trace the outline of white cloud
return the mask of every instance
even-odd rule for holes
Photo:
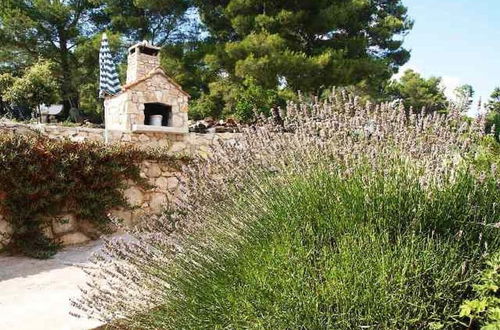
[[[454,100],[456,99],[454,92],[456,88],[462,85],[463,83],[460,78],[452,76],[444,76],[443,75],[441,84],[444,89],[445,94],[449,99]]]

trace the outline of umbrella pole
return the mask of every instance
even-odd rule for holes
[[[105,144],[108,144],[109,142],[109,137],[107,125],[108,120],[107,119],[106,101],[106,99],[104,99],[104,140]]]

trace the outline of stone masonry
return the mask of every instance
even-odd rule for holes
[[[154,131],[168,133],[188,133],[188,105],[189,95],[174,81],[168,76],[160,66],[159,48],[144,42],[132,46],[129,50],[127,76],[127,83],[119,94],[105,98],[105,115],[106,127],[110,130],[116,130],[130,132]],[[165,108],[165,112],[160,114],[168,119],[162,127],[151,126],[146,117],[146,112],[150,106]]]
[[[109,216],[120,223],[125,227],[132,227],[137,224],[143,216],[158,214],[171,202],[178,198],[180,193],[179,186],[179,179],[181,174],[165,163],[154,161],[146,161],[141,164],[141,177],[146,178],[151,187],[150,189],[144,189],[131,182],[127,182],[127,187],[123,192],[125,198],[132,208],[128,209],[115,209],[109,211]],[[88,221],[84,219],[76,219],[74,215],[70,213],[63,213],[52,219],[47,219],[48,226],[44,228],[45,235],[50,238],[54,238],[62,244],[65,245],[85,243],[100,236],[100,232]],[[12,234],[12,227],[0,214],[0,250],[9,240],[9,235]]]
[[[145,190],[130,182],[127,183],[127,187],[124,191],[124,196],[133,208],[129,210],[119,209],[109,211],[110,216],[123,222],[125,226],[129,227],[138,223],[143,216],[157,214],[171,202],[180,196],[179,180],[183,175],[167,165],[156,161],[146,161],[141,164],[141,176],[147,179],[152,188]],[[167,148],[168,152],[173,155],[199,156],[206,157],[210,152],[211,145],[221,140],[229,142],[235,141],[238,137],[239,133],[221,133],[199,134],[195,133],[183,134],[139,133],[111,131],[109,135],[111,143],[117,143],[139,147],[160,147]],[[41,134],[50,139],[69,139],[76,142],[93,141],[104,142],[104,130],[92,128],[39,125],[33,125],[13,123],[0,123],[0,134]],[[44,230],[47,236],[55,238],[65,245],[84,243],[99,236],[99,232],[86,221],[82,220],[77,221],[73,214],[64,213],[59,216],[49,220],[49,226]],[[13,229],[0,213],[0,249],[6,244]]]

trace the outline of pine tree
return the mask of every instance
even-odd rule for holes
[[[448,105],[447,99],[441,86],[441,78],[435,77],[431,77],[427,79],[423,78],[420,74],[412,70],[407,70],[400,79],[399,81],[393,81],[388,87],[388,93],[392,98],[392,100],[398,100],[402,101],[407,109],[412,109],[416,112],[420,112],[423,108],[428,113],[440,111],[445,111]]]
[[[308,1],[286,0],[200,0],[196,2],[199,7],[201,18],[209,33],[209,39],[217,46],[206,58],[207,66],[220,77],[219,81],[230,90],[239,89],[250,81],[265,90],[277,90],[285,88],[318,94],[324,89],[333,86],[342,86],[368,82],[376,88],[391,77],[409,58],[409,52],[403,48],[401,36],[405,35],[413,25],[407,14],[407,10],[400,0],[324,0]]]
[[[94,20],[97,24],[118,32],[122,33],[132,42],[147,40],[156,45],[162,46],[171,43],[183,41],[190,31],[190,26],[189,22],[193,19],[187,14],[187,10],[192,6],[190,0],[99,0],[103,10],[99,12],[99,15],[95,15]]]

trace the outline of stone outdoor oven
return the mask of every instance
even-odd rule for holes
[[[188,132],[188,115],[187,117],[189,95],[160,68],[159,52],[160,48],[146,42],[142,42],[130,47],[128,51],[128,64],[126,85],[122,86],[122,91],[117,95],[106,98],[104,103],[106,129],[111,130],[133,132],[160,132],[180,134]]]

